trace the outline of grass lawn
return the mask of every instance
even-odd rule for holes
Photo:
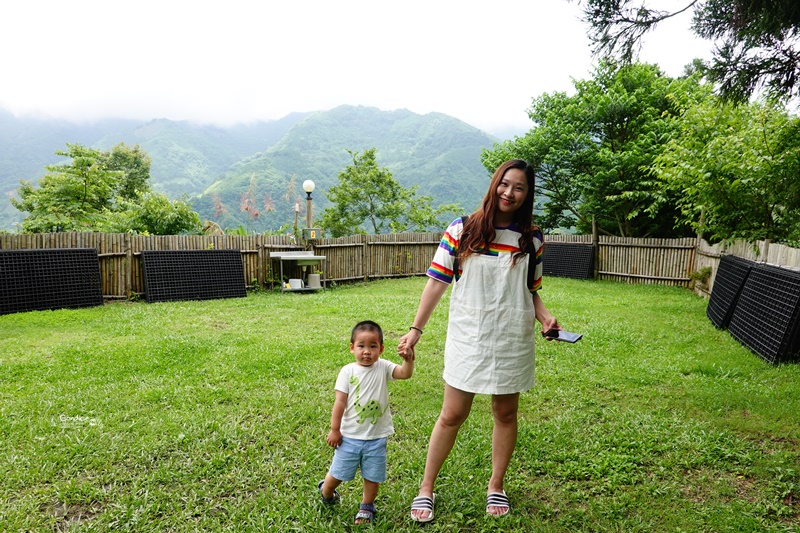
[[[119,302],[96,308],[0,315],[0,531],[350,531],[361,494],[360,479],[341,485],[342,503],[331,508],[320,505],[316,485],[329,465],[333,451],[325,444],[338,369],[353,359],[347,348],[350,329],[360,319],[375,319],[385,328],[386,357],[397,362],[396,343],[411,323],[425,278],[410,278],[344,286],[313,294],[262,292],[240,299],[163,303]],[[706,302],[681,288],[546,278],[542,298],[567,329],[585,334],[578,344],[537,342],[537,387],[521,396],[519,441],[506,482],[512,513],[499,519],[486,516],[484,508],[489,469],[491,422],[489,398],[479,396],[438,481],[435,522],[420,527],[407,516],[422,473],[429,434],[440,407],[443,387],[441,376],[448,293],[434,314],[418,347],[414,378],[389,384],[397,434],[389,440],[389,479],[381,487],[375,531],[580,531],[649,532],[800,531],[800,365],[771,366],[712,325],[705,315]]]

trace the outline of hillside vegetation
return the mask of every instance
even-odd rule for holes
[[[347,150],[360,151],[373,147],[377,148],[377,161],[380,166],[388,168],[403,187],[419,186],[418,194],[433,197],[433,205],[456,202],[469,211],[476,209],[488,182],[487,172],[479,160],[483,148],[491,147],[495,139],[483,132],[447,115],[433,113],[422,116],[405,110],[387,112],[365,107],[342,106],[330,111],[314,113],[298,123],[279,141],[263,153],[237,163],[222,178],[207,189],[195,204],[200,213],[209,218],[216,216],[221,204],[228,211],[219,214],[218,222],[224,227],[248,222],[255,229],[274,229],[293,220],[293,208],[296,202],[305,198],[301,185],[304,180],[313,179],[317,188],[313,196],[315,213],[329,205],[323,192],[338,183],[338,175],[352,159]],[[261,208],[258,219],[250,220],[239,210],[241,195],[248,190]]]
[[[293,222],[295,201],[306,198],[300,186],[305,179],[315,180],[314,209],[317,214],[328,205],[325,190],[336,183],[338,174],[348,163],[348,149],[357,151],[375,147],[379,164],[388,168],[405,188],[419,184],[419,194],[433,197],[433,205],[456,202],[469,210],[475,208],[485,190],[487,174],[479,159],[482,149],[491,147],[497,139],[452,117],[437,113],[419,115],[406,110],[386,111],[366,107],[342,106],[329,111],[291,114],[279,120],[223,127],[157,119],[144,123],[126,120],[110,120],[87,124],[76,124],[63,121],[15,117],[0,110],[0,149],[5,156],[0,163],[0,188],[7,197],[15,193],[20,179],[35,180],[44,175],[44,165],[63,162],[54,152],[74,142],[101,149],[108,149],[121,142],[140,145],[152,157],[151,182],[153,189],[174,198],[186,196],[203,218],[214,220],[224,228],[242,227],[252,231],[271,231]],[[13,230],[23,217],[6,199],[0,202],[0,229]],[[249,194],[260,212],[258,218],[240,209],[243,198]]]

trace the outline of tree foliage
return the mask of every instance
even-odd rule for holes
[[[151,190],[150,181],[150,175],[152,160],[150,156],[138,145],[130,147],[120,142],[109,151],[99,153],[99,161],[103,167],[111,171],[117,171],[122,173],[116,185],[116,195],[121,199],[132,200]]]
[[[727,101],[746,102],[762,85],[774,96],[790,98],[798,95],[800,90],[800,49],[797,45],[800,34],[800,3],[796,0],[687,0],[674,10],[666,11],[648,7],[643,0],[579,0],[584,6],[584,20],[591,25],[589,36],[597,53],[616,56],[627,62],[633,61],[640,46],[642,36],[664,20],[693,8],[693,30],[699,37],[714,41],[716,46],[708,71],[710,79],[719,84],[720,95]]]
[[[104,208],[110,205],[122,174],[120,171],[113,171],[104,167],[101,161],[101,153],[97,150],[77,144],[68,144],[68,151],[56,151],[57,155],[68,157],[72,160],[68,163],[46,166],[47,174],[39,180],[38,188],[31,182],[21,180],[21,185],[18,191],[19,200],[12,198],[11,201],[16,208],[30,214],[23,221],[23,231],[30,233],[38,233],[56,231],[90,231],[96,224]]]
[[[650,165],[675,132],[675,120],[691,102],[708,94],[695,77],[676,79],[668,78],[654,65],[635,64],[622,66],[610,61],[601,61],[592,79],[575,81],[575,95],[569,96],[565,93],[544,94],[534,100],[528,115],[536,125],[529,133],[484,152],[483,161],[487,169],[496,168],[502,161],[512,158],[526,159],[537,168],[537,195],[546,197],[542,216],[537,216],[537,222],[547,229],[576,226],[581,233],[591,231],[593,215],[602,234],[625,236],[673,236],[682,229],[675,229],[676,209],[666,198],[662,187],[648,172]]]
[[[56,151],[57,155],[69,158],[68,162],[46,166],[47,174],[38,181],[38,188],[33,182],[22,180],[17,191],[19,199],[11,198],[12,203],[18,210],[29,213],[22,223],[23,231],[30,233],[69,231],[110,231],[167,234],[199,231],[200,219],[185,200],[170,201],[166,196],[153,192],[149,184],[150,158],[142,149],[119,144],[109,151],[102,151],[77,144],[67,144],[67,151]]]
[[[331,187],[326,195],[333,206],[325,209],[322,215],[321,224],[332,237],[362,233],[369,231],[376,234],[409,231],[421,231],[444,225],[439,219],[442,214],[459,212],[460,208],[454,204],[442,205],[435,209],[431,205],[431,197],[416,197],[417,186],[406,189],[395,180],[389,170],[378,166],[376,159],[376,148],[370,148],[361,153],[348,150],[353,162],[338,174],[339,184]]]
[[[678,202],[684,220],[712,240],[742,238],[752,242],[763,239],[791,243],[800,241],[800,124],[800,118],[788,114],[784,109],[769,103],[754,103],[735,107],[706,102],[689,110],[681,119],[680,135],[675,137],[656,160],[653,173],[669,188],[679,191]]]
[[[191,233],[197,233],[202,223],[199,214],[193,210],[190,203],[185,199],[169,199],[166,195],[150,191],[134,199],[121,199],[120,203],[115,210],[106,211],[97,226],[96,230],[112,233],[131,233],[157,235],[175,235]]]

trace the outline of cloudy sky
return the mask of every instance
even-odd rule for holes
[[[571,79],[589,77],[593,60],[577,3],[564,0],[495,0],[488,2],[441,0],[305,0],[231,0],[212,2],[173,0],[143,0],[123,2],[111,0],[24,0],[4,3],[0,17],[0,107],[17,115],[32,115],[82,121],[108,117],[142,119],[163,118],[223,124],[280,118],[291,112],[329,109],[342,104],[374,106],[384,110],[405,108],[417,113],[442,112],[492,133],[514,127],[526,131],[530,123],[525,112],[535,95],[572,89]],[[710,45],[693,37],[689,30],[690,16],[664,22],[644,43],[641,59],[659,64],[669,75],[677,76],[694,57],[709,58]]]

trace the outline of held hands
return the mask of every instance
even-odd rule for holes
[[[414,348],[420,338],[421,334],[418,330],[412,328],[408,333],[402,336],[398,344],[397,352],[404,359],[408,360],[409,356],[413,362],[415,356],[415,352]]]
[[[407,361],[411,361],[411,362],[415,361],[415,350],[413,347],[409,349],[406,348],[401,351],[400,347],[398,345],[398,353],[403,360]]]

